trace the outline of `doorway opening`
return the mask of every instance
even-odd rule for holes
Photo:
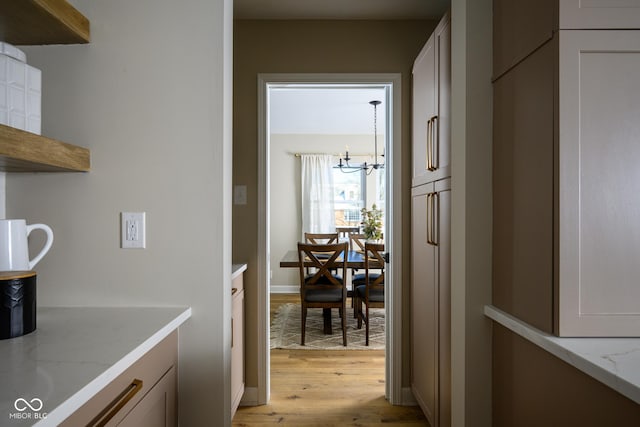
[[[401,253],[400,235],[401,225],[400,184],[400,74],[359,74],[301,75],[279,74],[274,75],[259,75],[258,100],[258,114],[259,235],[258,274],[260,286],[258,294],[259,306],[258,403],[265,404],[269,401],[270,375],[270,292],[298,293],[298,272],[294,269],[280,269],[279,264],[283,254],[301,240],[302,232],[300,206],[300,175],[293,170],[301,161],[295,154],[326,153],[334,155],[336,165],[348,150],[359,156],[350,162],[354,165],[371,161],[370,152],[374,150],[373,135],[369,131],[369,140],[363,143],[369,148],[355,150],[358,130],[358,123],[372,124],[373,116],[369,102],[375,99],[381,101],[377,114],[378,135],[384,133],[378,144],[383,155],[377,159],[386,165],[371,178],[357,170],[353,175],[359,178],[342,179],[340,169],[335,169],[334,174],[343,187],[337,192],[339,202],[334,207],[336,223],[345,222],[345,226],[358,220],[361,207],[370,207],[374,203],[384,210],[384,239],[390,258],[385,277],[385,396],[391,404],[401,403],[401,362],[402,358],[401,331],[401,283],[399,270]],[[358,118],[349,102],[367,105],[362,110],[364,120]],[[330,129],[333,123],[334,132],[341,133],[341,137],[329,137],[318,128]],[[284,184],[272,171],[288,174]],[[328,100],[340,96],[342,104],[331,104]],[[344,137],[349,127],[352,137]]]

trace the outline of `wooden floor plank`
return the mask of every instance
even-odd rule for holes
[[[385,355],[383,350],[339,350],[335,351],[313,350],[279,350],[271,350],[271,399],[269,404],[255,407],[239,407],[233,421],[233,427],[252,427],[280,425],[308,427],[345,426],[430,426],[419,407],[391,406],[384,397],[385,385]],[[271,318],[280,304],[299,302],[299,294],[271,294]]]

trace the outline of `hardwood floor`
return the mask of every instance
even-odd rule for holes
[[[295,426],[374,426],[378,425],[393,426],[430,426],[418,407],[391,406],[384,398],[385,375],[384,368],[384,351],[330,351],[308,350],[271,350],[271,399],[268,405],[253,407],[239,407],[233,421],[233,426],[258,426],[276,424]],[[271,317],[280,304],[299,301],[299,296],[295,294],[271,294]]]

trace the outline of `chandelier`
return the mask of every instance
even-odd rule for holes
[[[349,156],[348,147],[344,158],[340,156],[338,165],[334,166],[345,173],[351,173],[363,171],[369,176],[373,170],[384,169],[384,163],[378,163],[377,134],[377,106],[381,104],[381,101],[377,100],[373,100],[368,103],[374,107],[374,155],[373,164],[369,164],[365,162],[359,165],[350,165],[351,156]],[[379,156],[384,158],[384,153]]]

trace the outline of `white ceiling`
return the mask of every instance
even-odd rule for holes
[[[234,18],[239,19],[439,19],[450,5],[450,0],[234,0]]]
[[[269,89],[269,132],[275,134],[373,134],[374,128],[374,108],[369,102],[373,100],[379,100],[383,103],[377,106],[377,134],[383,134],[385,129],[385,88],[344,88],[327,87],[323,88],[315,87],[285,87]]]

